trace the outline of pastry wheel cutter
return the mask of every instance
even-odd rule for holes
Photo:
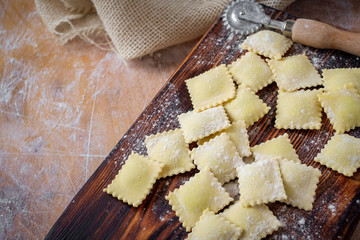
[[[246,36],[255,32],[262,28],[270,28],[280,30],[285,36],[289,37],[294,41],[311,47],[329,49],[338,49],[355,55],[360,56],[360,33],[350,32],[338,29],[330,25],[317,21],[308,19],[286,20],[284,22],[271,19],[270,16],[266,15],[262,6],[262,5],[254,0],[235,0],[228,5],[224,11],[222,17],[225,27],[236,34]]]

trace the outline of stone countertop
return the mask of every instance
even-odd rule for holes
[[[76,39],[65,45],[60,45],[46,28],[35,9],[34,1],[25,0],[5,0],[0,2],[0,142],[0,212],[2,220],[0,224],[0,239],[43,239],[71,200],[95,170],[196,44],[196,40],[159,51],[152,56],[147,56],[140,59],[124,62],[113,53],[104,51],[86,43],[80,39]],[[360,2],[356,0],[326,0],[322,1],[298,0],[285,10],[296,16],[320,20],[344,29],[360,32]],[[359,226],[354,234],[353,239],[360,239],[360,231]]]

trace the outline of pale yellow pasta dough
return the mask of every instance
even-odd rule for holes
[[[347,85],[352,85],[356,88],[359,93],[360,91],[360,68],[343,68],[339,69],[323,69],[322,72],[325,90],[331,90],[340,89]]]
[[[248,135],[245,123],[243,120],[239,120],[239,121],[231,123],[230,127],[215,134],[209,136],[205,138],[201,139],[196,144],[201,145],[208,141],[216,136],[218,136],[222,133],[224,133],[228,134],[231,140],[235,145],[236,149],[241,157],[250,156],[251,154]]]
[[[256,92],[272,82],[273,81],[272,76],[272,71],[264,60],[259,56],[252,52],[248,52],[237,60],[227,67],[230,69],[230,72],[237,84],[243,84],[245,85],[255,92]]]
[[[351,177],[357,170],[360,166],[360,139],[346,134],[337,134],[331,138],[319,154],[315,157],[314,161],[320,162],[321,164],[326,166],[346,176]]]
[[[241,203],[238,201],[222,212],[221,215],[228,220],[238,226],[243,230],[241,237],[242,240],[259,240],[276,231],[283,225],[281,223],[268,208],[266,205],[262,204],[251,207],[243,207]]]
[[[159,176],[160,178],[170,176],[188,171],[189,171],[195,167],[188,153],[188,144],[186,144],[181,130],[177,129],[166,132],[159,133],[154,135],[147,136],[145,141],[147,150],[149,157],[163,163],[165,163]]]
[[[244,120],[247,128],[257,121],[267,113],[270,109],[255,93],[245,86],[239,85],[237,90],[236,97],[232,100],[225,103],[224,106],[229,117],[232,122]]]
[[[186,143],[190,143],[196,141],[200,139],[208,136],[214,133],[230,127],[231,125],[222,105],[217,107],[211,108],[199,113],[194,111],[190,111],[186,113],[179,115],[178,119],[182,129]]]
[[[223,184],[235,178],[236,176],[236,168],[244,164],[241,158],[236,150],[235,146],[226,133],[223,133],[219,136],[217,136],[213,139],[196,148],[191,151],[191,158],[193,159],[199,170],[203,169],[208,168],[212,171],[219,182]]]
[[[282,180],[278,161],[270,160],[262,160],[251,164],[240,166],[242,167],[237,168],[238,173],[240,194],[240,201],[243,206],[252,206],[257,205],[262,203],[266,203],[284,200],[287,198]]]
[[[298,208],[308,211],[312,210],[315,195],[315,191],[317,187],[321,173],[318,169],[295,162],[284,159],[279,160],[280,165],[280,169],[283,181],[287,198],[284,202]]]
[[[264,160],[268,159],[272,159],[276,160],[280,158],[282,159],[286,159],[301,163],[297,154],[290,141],[289,137],[287,133],[284,134],[284,135],[277,137],[262,143],[251,148],[251,152],[252,151],[256,161]]]
[[[200,111],[219,105],[235,96],[235,86],[231,77],[225,65],[221,65],[216,67],[193,78],[186,80],[185,82],[187,86],[195,111]]]
[[[135,153],[132,153],[125,162],[119,172],[115,177],[115,179],[103,190],[106,192],[128,204],[136,207],[141,204],[148,194],[159,175],[163,166],[163,164],[140,155]]]
[[[242,44],[242,48],[259,54],[277,60],[281,58],[292,45],[292,41],[288,38],[280,34],[273,31],[267,30],[262,30],[250,35],[246,38]]]
[[[303,88],[321,85],[322,84],[322,80],[319,74],[306,55],[302,54],[303,55],[296,55],[284,58],[278,61],[274,60],[268,60],[268,63],[273,73],[274,79],[278,86],[282,90],[291,91]]]
[[[179,188],[170,193],[165,197],[169,202],[181,222],[188,232],[192,229],[200,218],[204,210],[208,209],[216,213],[222,209],[233,200],[229,195],[210,171],[209,169],[203,169],[183,185]]]
[[[242,230],[234,224],[225,219],[219,215],[215,215],[215,213],[206,209],[200,219],[196,224],[191,233],[189,234],[187,239],[192,240],[235,240],[239,239]]]
[[[318,95],[318,98],[333,127],[336,131],[336,133],[340,134],[355,128],[355,127],[360,126],[360,96],[356,89],[352,88],[344,87],[344,88],[322,93]]]
[[[279,90],[277,105],[275,128],[292,129],[321,129],[321,120],[322,112],[321,106],[318,100],[317,95],[323,91],[321,90],[304,90],[289,92]]]

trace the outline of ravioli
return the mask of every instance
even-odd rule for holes
[[[298,89],[317,86],[322,85],[322,81],[321,77],[306,55],[302,54],[303,55],[296,55],[284,58],[280,60],[268,60],[268,63],[273,73],[273,77],[279,88],[279,89],[287,91],[293,91]]]
[[[242,44],[242,48],[251,51],[269,58],[278,60],[282,58],[282,57],[291,46],[294,43],[290,39],[281,34],[268,30],[262,30],[250,35],[246,38]]]
[[[275,128],[292,129],[320,129],[321,125],[322,109],[317,97],[318,94],[322,92],[322,90],[303,90],[290,92],[282,91],[280,90],[278,95]]]
[[[286,200],[287,196],[285,192],[284,185],[282,180],[278,161],[270,160],[262,160],[254,163],[242,166],[237,169],[238,173],[240,194],[240,200],[241,204],[245,207],[257,205],[264,203]]]
[[[327,91],[332,90],[341,89],[345,87],[347,85],[353,85],[357,90],[360,94],[360,68],[339,68],[337,69],[323,69],[322,71],[324,86]]]
[[[236,168],[244,164],[241,158],[236,150],[235,146],[226,133],[222,133],[221,135],[216,137],[194,149],[190,153],[192,158],[199,169],[209,168],[214,174],[217,179],[223,184],[235,178],[237,174],[236,173]]]
[[[198,112],[213,107],[217,106],[226,101],[233,98],[235,95],[235,86],[233,82],[232,78],[225,65],[221,65],[216,67],[193,78],[189,79],[185,81],[187,87],[194,107],[194,110]]]
[[[333,127],[336,131],[336,133],[340,134],[360,126],[360,96],[355,88],[347,86],[343,88],[318,94],[318,98],[323,108]]]
[[[163,164],[140,155],[136,153],[132,152],[132,153],[125,162],[113,181],[103,190],[107,193],[126,203],[135,207],[139,206],[146,197],[150,191],[152,187],[159,175],[162,169]]]
[[[199,220],[204,210],[208,209],[216,213],[225,207],[233,200],[210,171],[209,169],[203,169],[183,185],[176,189],[165,197],[169,202],[181,222],[188,232],[192,229]]]
[[[357,170],[360,166],[360,139],[346,134],[337,134],[332,137],[321,151],[315,158],[314,160],[346,176],[351,177]]]
[[[242,230],[237,226],[219,215],[217,215],[213,212],[206,209],[200,219],[196,224],[191,233],[189,234],[187,239],[192,240],[199,240],[203,239],[210,240],[219,240],[223,239],[230,240],[236,240],[240,237]]]
[[[294,148],[290,141],[289,137],[287,133],[262,143],[251,148],[251,152],[252,151],[256,161],[271,159],[277,160],[278,158],[291,160],[295,162],[300,162],[299,158]]]
[[[267,113],[270,109],[255,93],[245,86],[239,85],[237,90],[236,97],[232,100],[229,101],[224,104],[224,107],[229,117],[232,122],[243,120],[247,128],[257,121]]]
[[[159,133],[154,135],[147,136],[145,141],[147,150],[149,157],[163,163],[165,163],[159,176],[161,178],[189,171],[195,167],[188,153],[189,149],[188,145],[185,141],[181,130],[177,129],[166,132]]]
[[[177,116],[182,129],[186,143],[190,143],[198,140],[208,136],[212,134],[227,128],[231,126],[231,125],[222,105],[217,107],[211,108],[199,113],[194,111],[190,111]]]
[[[273,82],[272,75],[272,71],[264,60],[259,56],[252,52],[248,52],[230,65],[228,67],[231,74],[236,83],[240,85],[242,84],[246,86],[252,90],[252,91],[256,92],[269,84]]]
[[[283,181],[287,198],[284,202],[298,208],[308,211],[312,210],[315,196],[315,191],[317,187],[321,174],[320,170],[297,162],[291,161],[284,159],[279,160],[280,165],[280,169]]]
[[[239,227],[243,230],[241,237],[241,239],[248,240],[259,240],[276,231],[283,225],[281,223],[268,208],[265,204],[262,204],[251,207],[245,207],[238,201],[222,212],[221,215],[226,219],[233,223]]]

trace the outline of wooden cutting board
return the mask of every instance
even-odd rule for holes
[[[188,235],[179,220],[164,197],[169,193],[189,179],[196,171],[158,180],[148,196],[138,208],[131,207],[103,192],[104,188],[111,182],[132,151],[142,154],[147,154],[144,142],[145,136],[180,127],[176,116],[193,108],[184,81],[220,64],[228,64],[244,54],[240,46],[242,41],[238,36],[234,36],[225,28],[220,18],[200,41],[187,58],[120,141],[83,187],[74,198],[47,235],[47,239],[184,239]],[[285,225],[270,236],[269,239],[310,239],[326,239],[349,238],[356,226],[360,215],[360,171],[356,172],[353,177],[346,177],[312,161],[335,132],[323,112],[323,127],[319,130],[284,130],[274,128],[277,85],[273,83],[257,93],[271,108],[269,113],[248,129],[250,144],[253,146],[287,132],[302,163],[312,166],[321,170],[322,174],[316,193],[316,198],[312,211],[305,211],[279,203],[268,204],[270,208],[281,221]],[[286,55],[292,55],[305,53],[311,60],[318,70],[326,68],[341,68],[360,67],[360,61],[358,57],[338,51],[314,49],[295,43]],[[264,6],[266,14],[277,20],[296,19],[290,15]],[[360,139],[360,127],[348,133]]]

